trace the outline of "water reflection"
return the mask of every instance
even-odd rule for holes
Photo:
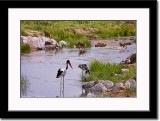
[[[82,49],[84,50],[79,50],[78,56],[79,56],[86,53],[86,50]]]
[[[60,84],[60,97],[64,97],[64,79],[63,81],[61,77]]]

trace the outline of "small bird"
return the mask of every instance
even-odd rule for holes
[[[83,72],[85,72],[85,74],[90,74],[90,72],[86,64],[81,64],[78,66],[81,70],[82,68],[82,80],[83,78]]]
[[[71,63],[70,64],[70,60],[67,60],[66,63],[66,68],[61,68],[58,70],[56,78],[57,78],[61,77],[61,81],[60,84],[61,86],[62,79],[63,77],[63,92],[64,90],[64,77],[66,74],[66,72],[68,68],[68,63],[73,70]]]

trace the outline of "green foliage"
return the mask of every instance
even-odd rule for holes
[[[91,42],[88,40],[81,38],[83,39],[79,40],[81,39],[73,41],[69,41],[69,47],[71,47],[71,48],[79,44],[77,43],[80,42],[85,43],[85,47],[91,47]]]
[[[136,93],[136,87],[132,87],[134,88],[129,88],[128,91],[130,93]]]
[[[124,82],[128,80],[128,79],[136,76],[136,67],[134,66],[127,69],[131,70],[127,73],[121,73],[121,69],[124,68],[123,65],[119,64],[115,64],[105,63],[98,61],[95,60],[91,62],[90,65],[90,71],[91,73],[89,77],[87,77],[85,81],[103,80],[109,80],[115,83],[120,82]],[[117,76],[114,74],[118,74]]]
[[[28,44],[22,44],[21,47],[21,53],[29,53],[31,50],[30,45]]]
[[[28,34],[23,30],[25,29],[21,29],[21,35],[24,36],[28,36]]]
[[[50,32],[52,37],[57,41],[64,40],[70,43],[69,47],[73,47],[77,42],[82,41],[88,46],[86,47],[90,47],[90,44],[88,40],[91,38],[87,37],[87,34],[93,36],[98,38],[96,39],[107,39],[119,37],[131,36],[135,36],[136,34],[136,21],[135,24],[126,24],[126,22],[124,21],[86,21],[82,20],[84,21],[21,21],[21,35],[25,36],[26,35],[25,30],[34,30],[44,32],[44,30]],[[76,31],[77,29],[79,30],[83,30],[83,32],[81,33]],[[89,27],[89,31],[88,29]]]

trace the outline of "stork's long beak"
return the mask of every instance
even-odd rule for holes
[[[73,69],[71,63],[69,62],[70,67]]]

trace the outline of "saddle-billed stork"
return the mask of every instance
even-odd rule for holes
[[[64,77],[66,74],[67,68],[68,70],[68,66],[69,64],[72,69],[73,69],[71,64],[69,59],[68,61],[67,59],[66,63],[66,67],[65,68],[61,68],[58,70],[56,78],[62,77],[61,78],[61,80],[60,85],[61,85],[62,79],[63,77],[63,92],[64,90]]]

